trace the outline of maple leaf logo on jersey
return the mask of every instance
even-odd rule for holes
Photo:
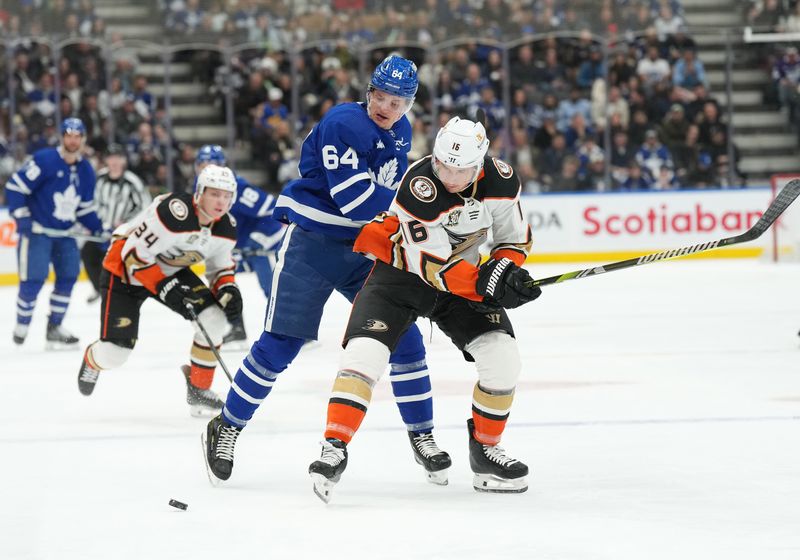
[[[379,170],[377,176],[374,174],[372,170],[368,170],[368,174],[373,182],[382,186],[395,190],[399,187],[399,181],[395,182],[396,174],[397,176],[398,163],[396,158],[393,158],[382,165]]]
[[[64,221],[70,221],[74,222],[76,219],[76,211],[81,200],[74,186],[70,185],[63,193],[55,193],[53,197],[54,207],[53,216],[57,219]]]

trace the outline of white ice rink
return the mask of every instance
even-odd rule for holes
[[[189,417],[180,365],[188,360],[190,326],[154,302],[145,304],[140,343],[124,368],[102,374],[95,393],[87,399],[76,390],[81,353],[43,351],[48,287],[43,291],[27,343],[18,349],[11,342],[16,288],[0,288],[5,318],[0,334],[2,406],[0,414],[0,559],[194,559],[371,558],[593,560],[697,559],[798,560],[800,554],[800,265],[774,265],[751,261],[665,262],[548,287],[540,300],[512,312],[523,361],[523,372],[503,445],[532,468],[529,492],[519,495],[488,495],[472,491],[465,424],[476,374],[438,329],[433,332],[427,354],[433,381],[437,442],[453,456],[449,487],[430,486],[417,466],[384,377],[362,427],[350,447],[350,464],[327,507],[313,494],[306,467],[318,456],[328,394],[338,364],[339,340],[350,306],[339,295],[329,302],[321,331],[321,345],[303,350],[238,441],[234,474],[226,488],[211,488],[203,466],[199,436],[206,422]],[[99,306],[84,305],[89,285],[78,284],[65,324],[87,343],[97,337]],[[250,336],[258,334],[265,301],[252,276],[242,278]],[[534,277],[580,269],[575,265],[531,266]],[[228,367],[235,371],[245,352],[224,352]],[[224,394],[228,383],[219,369],[213,387]],[[167,506],[170,497],[190,504],[186,512]]]

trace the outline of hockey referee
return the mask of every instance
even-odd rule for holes
[[[127,169],[127,161],[124,148],[118,144],[110,144],[107,150],[105,159],[106,167],[98,172],[95,189],[95,201],[97,213],[106,229],[113,231],[117,226],[129,220],[151,204],[151,196],[139,177]],[[99,279],[102,268],[102,263],[109,244],[87,241],[81,249],[81,259],[95,292],[87,301],[91,303],[99,298]]]

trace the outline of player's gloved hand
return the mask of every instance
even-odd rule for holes
[[[226,284],[218,290],[216,296],[219,303],[222,307],[229,322],[239,319],[242,313],[243,307],[242,297],[239,288],[234,284]]]
[[[32,226],[33,222],[32,217],[29,216],[25,217],[15,218],[16,222],[16,228],[18,235],[30,235],[32,232]]]
[[[541,293],[541,289],[537,287],[529,287],[525,285],[533,280],[526,270],[517,266],[508,257],[498,260],[490,259],[479,268],[478,277],[476,284],[476,292],[484,297],[484,303],[495,303],[504,308],[515,308],[538,298]]]
[[[193,306],[202,303],[202,298],[200,298],[193,292],[191,287],[181,282],[179,278],[172,276],[164,279],[156,285],[156,295],[163,303],[186,319],[191,321],[192,317],[186,304]]]

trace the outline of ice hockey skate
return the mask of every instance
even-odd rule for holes
[[[194,417],[203,417],[214,416],[220,413],[225,404],[211,389],[200,389],[192,384],[190,375],[191,369],[189,365],[184,365],[180,367],[186,381],[187,389],[187,402],[190,407],[190,414]]]
[[[78,386],[80,393],[86,396],[91,395],[97,383],[100,371],[91,365],[87,359],[88,349],[86,349],[78,375]]]
[[[205,432],[201,433],[201,440],[206,468],[210,483],[214,486],[219,486],[230,478],[232,472],[234,455],[234,449],[237,438],[241,432],[241,428],[228,424],[220,414],[212,419],[208,424]]]
[[[528,488],[526,477],[529,471],[528,466],[521,462],[506,455],[505,450],[497,445],[492,446],[482,444],[474,438],[474,419],[467,420],[469,439],[470,465],[474,473],[473,486],[476,491],[500,493],[524,493]]]
[[[325,503],[329,503],[333,487],[338,483],[347,465],[347,455],[346,444],[340,440],[336,439],[327,439],[321,442],[322,448],[321,456],[319,460],[313,462],[309,467],[309,475],[312,477],[314,493]]]
[[[448,485],[448,470],[451,465],[451,458],[446,452],[439,449],[431,432],[426,433],[410,432],[408,433],[416,462],[422,466],[425,470],[428,481],[437,485]]]
[[[17,323],[13,331],[13,342],[17,345],[21,345],[25,342],[29,329],[29,325]]]
[[[79,343],[79,339],[68,331],[61,325],[57,325],[52,323],[48,323],[46,335],[46,350],[66,350],[75,349]]]
[[[231,324],[231,328],[223,339],[223,349],[228,350],[247,350],[249,347],[247,336],[243,321],[241,318],[236,322]]]

